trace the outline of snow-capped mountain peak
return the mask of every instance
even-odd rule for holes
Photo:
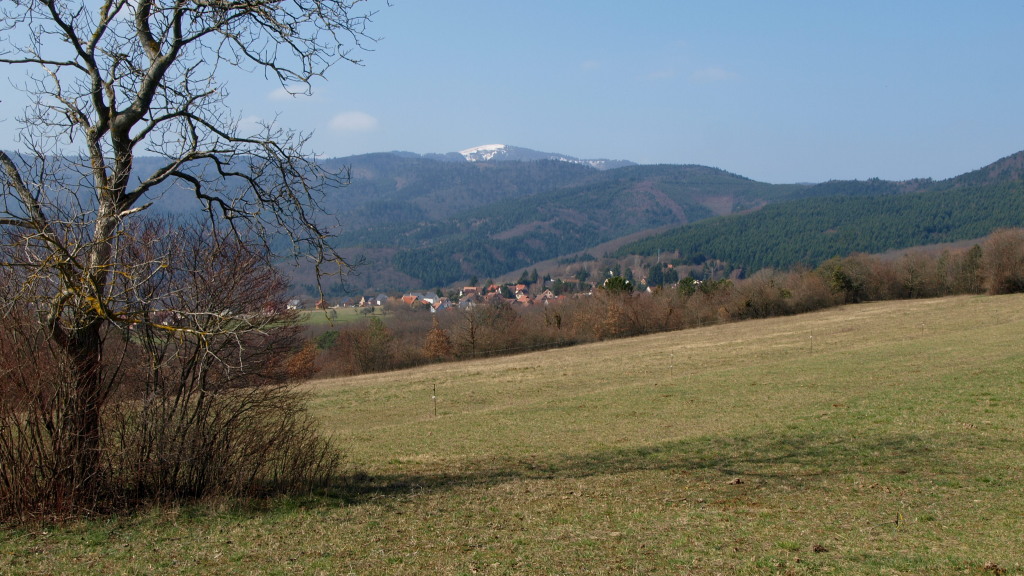
[[[500,155],[508,155],[507,145],[501,144],[488,144],[467,149],[459,152],[467,161],[489,161]]]
[[[584,160],[561,154],[541,152],[524,148],[500,144],[490,144],[466,149],[458,152],[466,161],[473,162],[502,161],[524,161],[553,160],[585,165],[602,170],[634,164],[632,162],[600,159],[596,160]]]

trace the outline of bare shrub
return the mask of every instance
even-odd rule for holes
[[[321,354],[323,368],[319,374],[323,377],[359,374],[386,371],[394,368],[396,355],[395,338],[393,331],[387,327],[381,318],[373,316],[366,321],[344,327],[340,329],[333,345]]]
[[[361,373],[385,371],[391,368],[394,360],[393,347],[394,336],[379,317],[371,317],[365,326],[361,329],[356,331],[354,335],[352,350],[353,357]]]
[[[722,278],[718,280],[706,279],[699,284],[695,293],[686,299],[686,306],[687,316],[692,319],[696,326],[702,326],[716,323],[730,319],[730,314],[727,307],[731,302],[732,292],[735,286],[731,280]]]
[[[982,285],[988,294],[1004,294],[1020,292],[1024,292],[1024,229],[999,229],[986,239],[982,246],[981,268],[982,272]]]
[[[728,307],[732,312],[732,317],[736,319],[751,318],[763,318],[788,314],[790,309],[789,304],[793,294],[782,283],[782,274],[770,269],[762,269],[749,278],[737,283],[733,295],[733,303]]]
[[[868,268],[868,278],[867,283],[869,300],[877,301],[909,298],[912,292],[908,289],[913,286],[913,275],[904,273],[897,259],[874,256],[862,256]]]
[[[320,358],[321,369],[318,375],[322,377],[330,377],[354,375],[362,373],[354,355],[356,344],[355,332],[352,327],[347,327],[338,331],[338,335],[331,347],[321,353]]]
[[[183,387],[172,392],[165,389],[134,403],[117,403],[107,416],[109,428],[106,465],[117,494],[128,500],[165,500],[213,495],[258,495],[267,491],[290,490],[306,491],[329,480],[337,472],[338,454],[318,432],[318,424],[307,413],[304,397],[284,383],[272,385],[237,386],[211,391],[199,385]]]
[[[637,304],[638,296],[629,291],[621,290],[614,291],[602,289],[597,289],[591,298],[596,316],[591,321],[591,327],[595,338],[599,340],[632,336],[642,333],[642,323],[639,312],[640,308]]]
[[[939,267],[939,259],[922,249],[908,251],[894,264],[901,279],[902,289],[897,297],[904,298],[929,298],[941,296],[947,294],[944,275]]]
[[[516,339],[525,349],[537,349],[547,347],[559,347],[579,342],[564,322],[564,305],[558,301],[519,309],[518,313],[520,318],[516,326],[518,330]]]
[[[663,287],[647,295],[642,295],[642,304],[645,308],[644,319],[646,332],[656,332],[674,330],[689,327],[685,312],[685,300],[680,291],[667,287]]]
[[[46,516],[55,517],[133,505],[143,501],[201,497],[211,494],[252,494],[281,489],[306,489],[334,475],[339,460],[336,450],[316,432],[316,424],[306,411],[304,397],[291,386],[287,358],[300,350],[291,317],[280,305],[286,284],[270,264],[268,252],[248,249],[243,240],[205,228],[153,223],[124,238],[122,262],[145,261],[155,252],[167,255],[142,284],[135,277],[111,288],[121,291],[122,316],[138,321],[106,325],[101,332],[103,351],[100,378],[107,397],[97,405],[93,475],[84,479],[74,468],[78,462],[62,444],[77,426],[68,422],[67,402],[76,402],[72,358],[55,346],[29,310],[14,305],[4,317],[0,348],[3,393],[0,399],[0,512],[6,517]],[[25,287],[6,276],[3,283],[4,292]]]
[[[521,318],[511,304],[504,300],[496,300],[478,304],[458,313],[458,319],[453,329],[455,350],[459,357],[477,357],[504,354],[525,348],[516,336],[520,334]]]
[[[315,351],[301,348],[292,316],[282,305],[287,284],[271,264],[269,252],[250,249],[244,241],[206,228],[179,227],[170,235],[176,246],[165,266],[166,273],[153,277],[167,297],[154,301],[175,312],[162,324],[152,318],[166,313],[152,308],[153,299],[143,299],[141,313],[150,320],[135,325],[130,346],[141,348],[149,373],[139,397],[125,399],[112,407],[105,449],[113,486],[132,498],[200,497],[210,494],[251,494],[266,490],[306,488],[334,474],[338,456],[316,430],[316,424],[306,412],[305,399],[289,382],[308,373]]]
[[[0,516],[23,518],[36,515],[57,516],[69,513],[77,487],[66,483],[64,466],[53,446],[54,429],[62,424],[56,419],[56,406],[67,394],[66,383],[69,373],[66,357],[49,347],[45,336],[39,326],[22,310],[13,310],[5,316],[0,327]]]
[[[424,364],[432,360],[425,350],[424,345],[425,335],[429,333],[438,317],[438,313],[432,312],[429,305],[421,306],[409,306],[402,303],[392,307],[384,319],[385,324],[392,336],[391,349],[392,357],[390,361],[392,369],[400,369]]]
[[[783,286],[791,295],[790,299],[789,312],[793,314],[814,311],[837,305],[842,302],[831,290],[824,278],[814,271],[802,270],[788,273],[784,277]]]
[[[966,250],[947,250],[942,253],[937,263],[938,273],[942,279],[946,294],[977,294],[983,292],[981,268],[982,264],[982,248],[977,244]]]
[[[317,371],[317,353],[318,347],[316,341],[310,340],[297,351],[289,356],[285,364],[286,372],[290,380],[297,381],[307,380],[313,377]]]
[[[455,350],[448,332],[440,327],[437,318],[433,317],[433,328],[428,332],[425,341],[423,351],[427,358],[434,361],[454,359]]]

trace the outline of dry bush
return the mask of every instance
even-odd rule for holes
[[[905,285],[897,266],[893,260],[876,256],[862,255],[856,255],[850,258],[858,261],[864,272],[864,284],[866,295],[866,300],[871,301],[900,299],[904,294]]]
[[[424,348],[424,338],[433,327],[437,314],[432,312],[430,306],[410,306],[399,304],[391,307],[385,318],[385,324],[392,337],[390,365],[392,369],[401,369],[425,364],[431,361]]]
[[[303,381],[312,378],[317,372],[317,344],[313,340],[309,340],[296,352],[288,357],[285,363],[285,368],[289,379],[295,381]]]
[[[783,285],[782,280],[783,275],[771,269],[762,269],[749,278],[736,283],[732,296],[732,302],[727,307],[731,312],[731,319],[764,318],[784,315],[790,313],[789,303],[793,294]]]
[[[981,260],[982,284],[988,294],[1003,294],[1024,292],[1024,229],[1001,229],[990,235],[983,243]]]
[[[428,332],[424,343],[423,352],[426,357],[433,361],[439,361],[454,359],[455,350],[448,332],[440,327],[438,320],[434,316],[432,329]]]
[[[694,325],[689,323],[686,314],[685,299],[679,290],[663,287],[648,295],[642,295],[643,304],[646,308],[644,318],[647,332],[657,332],[675,330],[684,328]]]
[[[156,245],[166,256],[143,285],[111,286],[122,293],[123,316],[136,322],[110,322],[101,333],[104,347],[100,378],[108,395],[97,407],[98,432],[92,477],[69,472],[76,462],[67,457],[68,404],[76,401],[70,359],[51,345],[44,325],[21,305],[7,307],[0,336],[0,456],[0,515],[6,518],[46,517],[57,518],[149,502],[219,495],[257,494],[270,490],[306,490],[336,473],[338,453],[319,433],[305,406],[305,398],[292,387],[286,359],[300,349],[290,316],[273,303],[282,302],[286,283],[270,264],[268,252],[251,252],[244,244],[204,228],[161,224],[148,233],[133,235],[130,258],[145,258]],[[6,276],[1,283],[5,293],[25,287]]]
[[[372,316],[362,328],[355,331],[351,343],[351,352],[360,373],[376,372],[390,370],[394,365],[394,337],[392,331],[388,329],[380,318]]]
[[[20,310],[11,310],[2,320],[0,327],[0,517],[22,519],[32,516],[61,516],[71,512],[75,502],[75,486],[66,485],[65,463],[59,459],[53,445],[54,430],[62,424],[56,418],[57,406],[70,392],[65,384],[69,378],[68,360],[48,345],[48,341],[38,324]]]
[[[314,377],[319,378],[336,378],[356,373],[350,368],[354,363],[347,354],[348,346],[343,342],[347,337],[343,330],[334,331],[335,336],[331,339],[330,346],[318,351],[316,363],[317,371]]]
[[[318,360],[319,369],[316,377],[329,378],[359,374],[360,372],[354,356],[355,338],[352,328],[348,327],[337,331],[337,336],[331,346],[320,353]]]
[[[595,339],[600,340],[634,336],[644,333],[644,306],[640,301],[641,295],[626,291],[613,291],[598,289],[590,298],[597,316],[592,319],[591,327]]]
[[[394,334],[379,317],[371,317],[368,321],[346,326],[339,330],[333,345],[323,351],[320,357],[321,368],[318,375],[322,377],[332,377],[386,371],[396,367],[396,351]]]
[[[457,313],[457,318],[451,330],[457,355],[463,358],[470,358],[505,354],[523,350],[527,348],[518,336],[522,333],[522,319],[512,305],[502,299],[478,304]]]
[[[550,302],[546,304],[519,309],[520,320],[517,326],[520,331],[518,337],[523,346],[533,350],[546,347],[560,347],[580,342],[565,324],[563,304],[559,302]]]
[[[980,293],[982,289],[982,249],[978,245],[966,250],[946,250],[937,256],[927,249],[910,250],[898,258],[884,256],[857,254],[842,258],[834,258],[822,264],[815,272],[835,296],[846,303],[911,298],[927,298],[969,293]]]
[[[940,259],[922,249],[908,251],[894,264],[901,279],[902,289],[898,298],[930,298],[948,295],[944,271],[939,267]]]
[[[944,251],[937,262],[938,272],[945,287],[945,293],[950,295],[957,294],[977,294],[983,292],[981,268],[982,264],[982,249],[979,245],[975,245],[968,250]]]
[[[268,490],[306,489],[335,473],[339,455],[318,432],[305,407],[305,399],[289,382],[308,373],[315,350],[302,348],[294,326],[294,316],[282,309],[287,282],[271,265],[268,252],[250,250],[243,242],[221,237],[207,229],[185,226],[172,235],[178,247],[159,292],[172,295],[159,301],[164,310],[173,310],[173,329],[152,319],[165,314],[147,307],[142,312],[151,320],[137,324],[131,336],[132,345],[140,348],[149,370],[141,395],[116,404],[110,411],[105,450],[114,488],[132,499],[153,498],[162,500],[186,497],[253,494]]]
[[[701,326],[713,324],[732,319],[728,308],[732,303],[732,295],[735,287],[733,282],[728,279],[712,280],[708,279],[700,283],[695,292],[686,299],[686,316],[693,322],[692,326]]]
[[[791,293],[789,312],[794,314],[814,311],[838,305],[843,301],[833,293],[823,277],[814,271],[802,270],[786,274],[783,283],[784,288]]]
[[[548,322],[556,325],[558,329],[568,333],[575,340],[582,343],[598,340],[597,334],[599,330],[595,328],[605,316],[605,308],[588,296],[574,296],[560,302],[547,316]]]
[[[760,270],[749,278],[705,287],[686,296],[687,312],[692,319],[689,326],[699,325],[710,322],[772,317],[813,311],[843,303],[850,293],[841,290],[835,291],[830,283],[840,277],[849,282],[841,273],[836,273],[841,267],[833,266],[830,270],[822,271],[797,270],[788,272],[782,272],[771,269]]]
[[[306,491],[330,480],[337,471],[338,453],[318,432],[318,423],[307,413],[305,398],[285,383],[233,386],[212,391],[200,385],[188,386],[173,391],[165,389],[132,403],[117,403],[107,416],[109,431],[105,453],[114,493],[129,501],[150,500],[160,501],[216,495],[257,495],[269,491]]]

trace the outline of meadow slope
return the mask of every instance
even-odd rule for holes
[[[0,542],[0,573],[337,574],[1024,574],[1024,339],[1024,295],[870,303],[792,317],[734,323],[504,358],[438,365],[407,371],[308,383],[314,411],[346,453],[352,481],[324,496],[277,500],[253,508],[226,504],[155,510],[130,517],[85,521],[69,526],[7,530]]]

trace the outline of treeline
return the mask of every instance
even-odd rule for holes
[[[766,268],[786,269],[796,265],[816,266],[832,257],[853,252],[877,253],[914,246],[951,242],[981,237],[996,229],[1024,225],[1024,189],[1019,182],[969,188],[958,187],[921,192],[864,196],[839,196],[817,197],[769,205],[756,212],[702,222],[623,246],[614,256],[622,258],[634,254],[650,256],[658,252],[675,252],[681,260],[720,259],[750,272]]]
[[[686,276],[676,285],[638,293],[631,291],[632,284],[620,277],[588,296],[576,296],[542,306],[520,307],[503,300],[458,310],[435,313],[402,305],[389,306],[384,319],[375,316],[367,322],[321,332],[310,339],[305,352],[310,376],[333,377],[403,368],[429,363],[509,354],[740,320],[797,314],[849,303],[883,300],[936,297],[963,294],[999,294],[1024,291],[1024,229],[999,230],[980,243],[969,248],[945,250],[940,253],[924,248],[912,250],[898,257],[859,254],[827,260],[815,268],[798,268],[786,271],[765,268],[747,278],[698,281]]]

